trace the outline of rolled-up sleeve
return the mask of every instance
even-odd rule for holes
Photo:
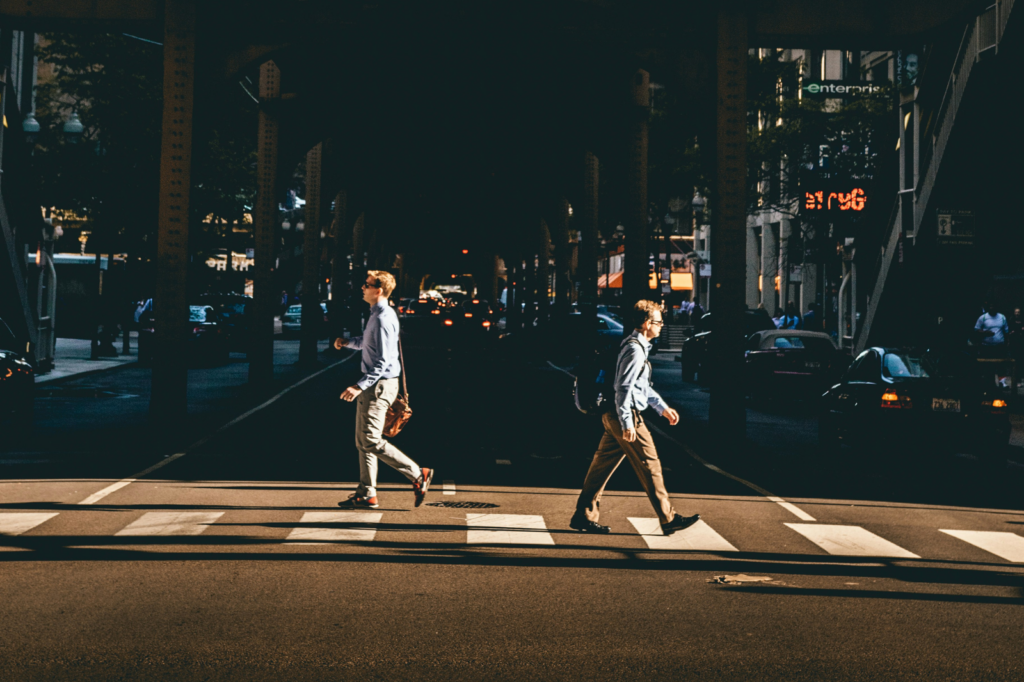
[[[397,347],[398,327],[390,325],[388,320],[378,319],[378,324],[370,333],[375,335],[376,346],[380,351],[378,357],[374,358],[372,364],[367,370],[366,374],[356,383],[359,388],[365,390],[376,383],[397,358]]]
[[[623,430],[628,430],[634,428],[633,415],[632,393],[643,369],[644,365],[642,354],[633,343],[628,343],[624,352],[618,361],[615,382],[615,400],[618,419]]]

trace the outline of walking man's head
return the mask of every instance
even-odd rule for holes
[[[985,311],[990,315],[994,316],[997,312],[997,308],[993,300],[990,299],[985,301],[984,306]]]
[[[374,305],[382,301],[386,301],[395,288],[396,282],[393,276],[388,271],[372,270],[367,271],[366,280],[363,285],[363,300],[372,305]]]
[[[633,320],[634,328],[639,331],[648,339],[653,339],[660,335],[664,324],[660,306],[655,302],[648,300],[641,300],[636,303],[633,310]]]

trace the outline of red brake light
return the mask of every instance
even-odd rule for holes
[[[1000,414],[1004,413],[1007,407],[1007,401],[1000,399],[994,399],[992,400],[986,400],[982,402],[982,406],[990,409],[993,413]]]
[[[889,409],[909,409],[913,407],[913,403],[909,396],[901,396],[894,391],[887,391],[882,395],[881,402],[881,407]]]

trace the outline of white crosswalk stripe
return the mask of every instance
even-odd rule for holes
[[[1007,561],[1018,563],[1024,562],[1024,538],[1011,532],[985,531],[973,531],[940,529],[940,532],[950,535],[982,549]]]
[[[786,523],[785,525],[796,531],[832,555],[902,558],[912,559],[920,557],[885,539],[859,526],[806,524],[800,523]]]
[[[547,530],[543,515],[495,514],[467,514],[467,524],[469,528],[467,535],[467,544],[504,544],[555,545],[554,539]]]
[[[46,521],[58,515],[58,512],[5,512],[0,514],[0,535],[6,535],[13,536],[22,534],[40,525]]]
[[[376,534],[376,526],[381,520],[383,513],[371,513],[337,512],[305,512],[299,524],[311,524],[306,527],[297,527],[291,531],[286,540],[293,543],[310,544],[326,544],[336,542],[365,542],[372,541]]]
[[[115,534],[117,536],[192,536],[201,534],[222,516],[225,512],[148,512]]]
[[[662,532],[659,519],[655,518],[637,518],[629,517],[628,519],[640,534],[650,549],[661,550],[724,551],[739,551],[734,546],[702,520],[685,530],[666,536]]]

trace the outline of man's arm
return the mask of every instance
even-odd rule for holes
[[[361,350],[363,343],[363,336],[357,337],[350,337],[344,345],[344,347],[354,350]]]
[[[634,426],[631,403],[629,399],[632,390],[644,366],[643,353],[634,343],[627,343],[618,359],[615,380],[615,399],[617,416],[623,431],[633,430]]]

